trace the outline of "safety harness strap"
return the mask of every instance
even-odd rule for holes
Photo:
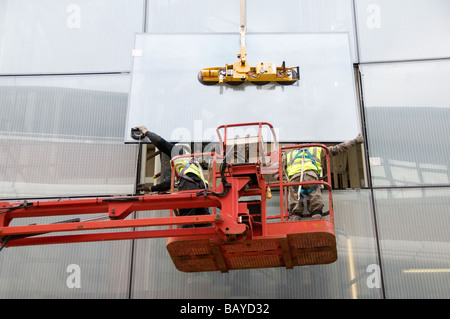
[[[298,150],[298,151],[288,165],[289,166],[293,164],[295,160],[304,156],[304,158],[308,159],[313,163],[317,170],[318,172],[319,170],[319,168],[316,162],[319,159],[315,156],[317,153],[317,148],[314,148],[314,155],[307,149],[302,149]]]
[[[318,188],[318,185],[315,185],[307,189],[303,188],[301,188],[301,193],[305,195],[308,195]],[[294,186],[294,189],[297,193],[298,189],[298,186]]]
[[[203,177],[202,170],[202,169],[198,163],[196,162],[194,158],[190,158],[192,159],[187,163],[185,165],[180,172],[179,175],[180,178],[184,178],[191,182],[192,182],[196,184],[200,187],[204,189],[208,188],[207,187],[206,183]],[[187,169],[192,168],[196,171],[196,175],[202,179],[201,184],[190,177],[185,173]]]

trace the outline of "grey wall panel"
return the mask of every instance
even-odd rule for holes
[[[447,87],[450,80],[450,61],[431,61],[365,65],[361,66],[365,113],[367,128],[367,142],[370,157],[373,186],[416,185],[448,185],[450,181],[448,161],[450,149],[450,144],[445,137],[450,136],[450,132],[448,124],[450,120],[450,94]]]
[[[53,134],[57,136],[94,137],[102,136],[109,137],[121,137],[121,128],[124,124],[122,119],[126,114],[126,108],[130,77],[126,75],[74,75],[72,76],[37,76],[15,77],[0,77],[0,97],[2,104],[2,112],[0,116],[0,128],[4,131],[10,132],[17,136],[23,133],[33,135],[44,134]]]
[[[0,198],[49,197],[93,195],[120,195],[133,193],[135,181],[137,149],[133,146],[124,146],[121,139],[69,139],[49,137],[45,138],[33,138],[18,140],[5,140],[6,136],[2,134],[0,138],[0,145],[2,161],[0,165],[2,169],[0,181]]]
[[[450,57],[450,18],[450,2],[446,0],[400,0],[396,1],[384,0],[354,0],[357,25],[359,56],[361,63],[383,61],[393,61],[427,59],[444,58]]]
[[[386,297],[395,299],[402,298],[448,298],[450,294],[450,236],[448,230],[450,226],[450,219],[446,213],[450,204],[450,193],[448,188],[405,189],[397,188],[393,190],[374,190],[375,205],[380,243],[381,259],[385,281]]]
[[[240,1],[208,0],[196,0],[195,2],[191,1],[148,1],[147,6],[147,12],[146,31],[152,33],[178,33],[182,32],[191,33],[203,33],[238,32],[240,20]]]
[[[70,73],[130,71],[132,60],[131,53],[134,40],[134,34],[143,30],[144,0],[97,0],[93,1],[79,0],[17,0],[11,1],[5,0],[0,5],[0,74]]]
[[[88,243],[5,248],[1,251],[0,266],[2,270],[0,274],[0,298],[5,299],[121,299],[128,298],[130,274],[131,241]]]
[[[129,75],[104,75],[102,76],[53,76],[21,77],[0,77],[0,99],[2,110],[0,114],[0,147],[1,151],[0,196],[4,198],[38,197],[79,195],[128,194],[133,192],[136,177],[137,149],[136,145],[124,145],[122,135],[127,104]]]

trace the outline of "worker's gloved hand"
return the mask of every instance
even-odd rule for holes
[[[149,130],[144,126],[138,126],[138,129],[144,134]]]
[[[358,134],[358,135],[354,140],[356,144],[359,144],[364,143],[364,137],[360,134]]]
[[[151,187],[148,186],[144,184],[138,184],[136,188],[136,191],[146,191],[150,192],[151,191]]]
[[[208,163],[204,161],[203,161],[199,163],[201,167],[203,170],[207,170],[209,167]]]

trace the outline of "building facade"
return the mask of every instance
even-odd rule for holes
[[[340,184],[333,193],[339,259],[334,264],[283,269],[254,269],[217,273],[187,274],[176,270],[165,248],[165,239],[147,239],[29,247],[5,248],[0,253],[0,297],[4,299],[23,298],[248,298],[301,299],[318,298],[343,299],[450,298],[450,219],[446,211],[450,206],[449,130],[450,104],[450,2],[446,0],[291,0],[287,1],[247,0],[247,34],[323,34],[344,33],[348,35],[349,52],[354,73],[354,91],[358,107],[354,114],[366,140],[359,152],[358,184]],[[197,34],[206,36],[237,33],[239,22],[239,1],[209,0],[0,0],[0,201],[51,200],[133,194],[137,180],[146,176],[141,171],[141,145],[124,142],[133,66],[133,51],[137,34]],[[229,93],[234,102],[240,92]],[[166,216],[163,210],[154,216]]]

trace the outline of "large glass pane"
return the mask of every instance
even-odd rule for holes
[[[285,0],[281,1],[261,0],[247,0],[245,13],[247,30],[249,33],[292,32],[306,33],[333,32],[349,32],[352,62],[357,62],[357,58],[355,41],[353,5],[352,0]],[[197,33],[206,33],[227,32],[238,33],[240,24],[240,0],[231,1],[217,0],[197,0],[194,5],[189,1],[152,1],[148,2],[147,19],[147,32],[158,33],[178,33],[182,32]]]
[[[143,0],[42,0],[2,0],[0,4],[0,74],[70,73],[99,72],[114,72],[130,71],[132,62],[132,51],[135,33],[143,31],[143,12],[144,4]]]
[[[137,148],[133,145],[124,145],[123,140],[124,120],[126,116],[129,82],[129,75],[101,75],[97,76],[48,76],[26,77],[0,77],[0,102],[2,109],[0,116],[0,161],[1,165],[0,182],[0,198],[6,198],[114,194],[128,194],[133,192],[136,174]]]
[[[401,189],[397,188],[390,190],[374,190],[375,206],[380,244],[381,258],[386,294],[386,298],[450,298],[450,234],[448,230],[450,226],[450,218],[448,212],[450,205],[450,189],[446,188]]]
[[[450,57],[450,18],[450,2],[446,0],[356,0],[355,5],[360,62],[391,61],[424,59]]]
[[[142,124],[169,140],[176,141],[209,142],[216,139],[216,127],[225,124],[265,121],[271,123],[278,131],[279,141],[331,142],[352,139],[360,132],[353,68],[349,51],[348,34],[335,34],[248,34],[246,41],[247,61],[252,67],[261,62],[275,62],[279,67],[284,60],[287,66],[299,66],[300,80],[289,86],[272,83],[261,86],[249,82],[236,86],[221,84],[209,86],[200,83],[196,77],[202,68],[223,66],[238,61],[235,54],[239,47],[239,36],[235,34],[138,34],[136,40],[136,54],[134,61],[125,139],[132,142],[129,129]]]
[[[356,190],[354,191],[334,191],[334,206],[338,252],[338,260],[332,264],[312,266],[297,267],[293,269],[273,268],[242,270],[234,270],[224,274],[218,272],[196,273],[184,273],[176,269],[166,249],[166,239],[136,240],[136,246],[131,293],[133,298],[278,298],[291,299],[362,298],[381,298],[382,294],[380,280],[379,265],[377,257],[369,190]],[[157,216],[168,216],[169,212],[159,211]]]
[[[369,148],[370,164],[373,186],[413,185],[441,185],[450,183],[448,158],[450,157],[449,150],[450,94],[446,84],[450,82],[450,61],[429,61],[365,65],[361,67],[366,124],[367,128],[367,144]]]

